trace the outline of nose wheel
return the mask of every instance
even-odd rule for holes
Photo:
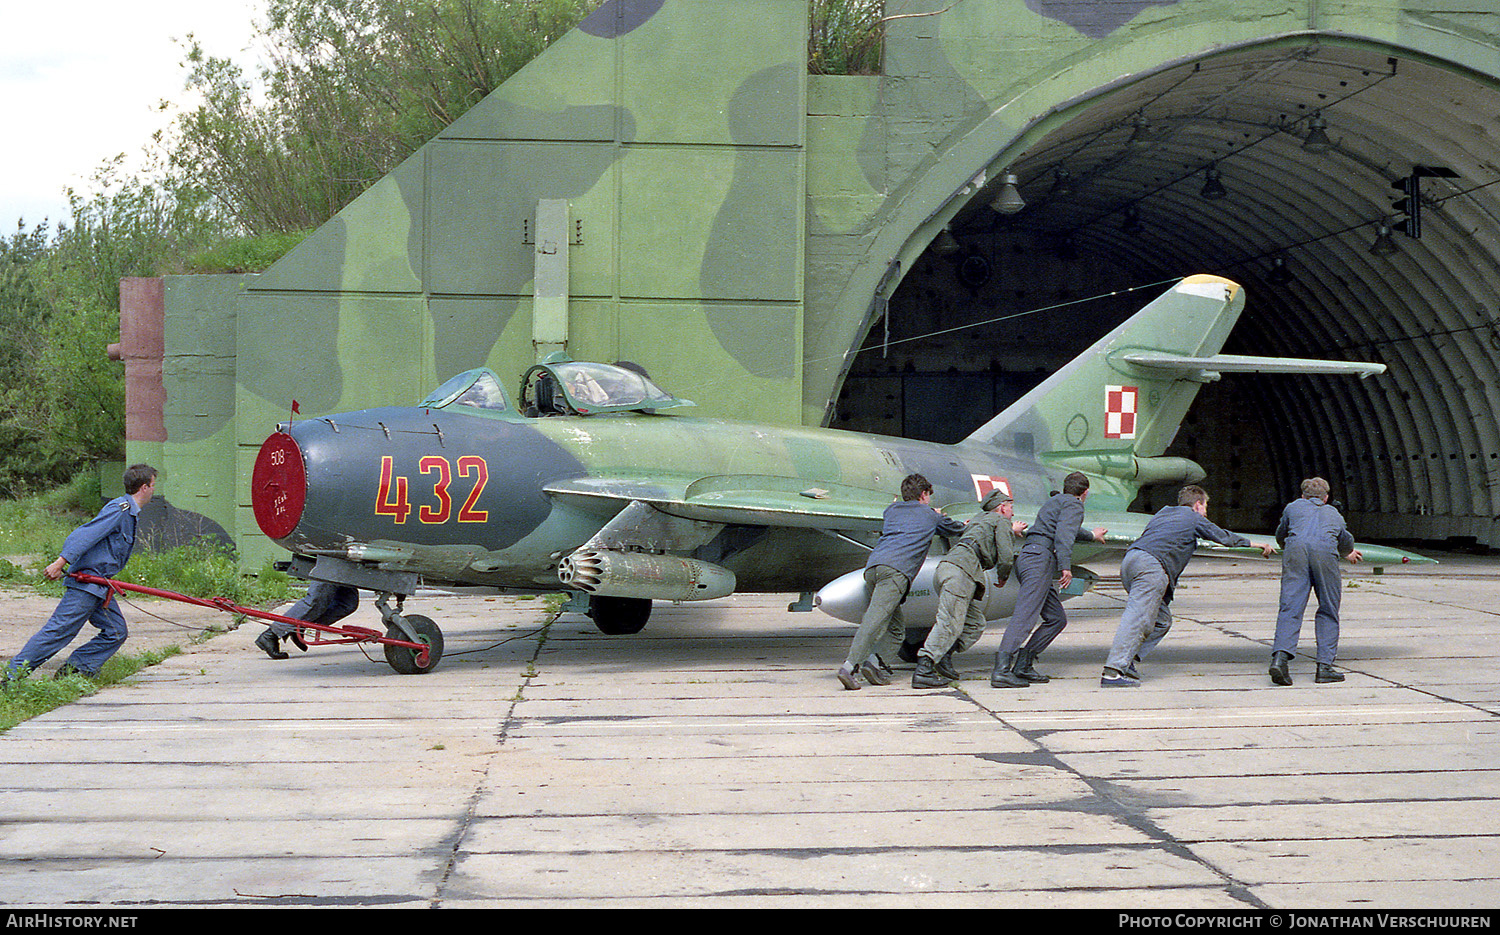
[[[397,607],[393,610],[387,603],[388,594],[382,594],[376,603],[382,614],[382,621],[386,626],[384,650],[387,663],[399,674],[427,674],[435,669],[443,655],[444,645],[443,634],[433,620],[423,615],[404,615],[399,611],[403,599],[398,597]]]

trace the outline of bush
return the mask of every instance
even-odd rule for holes
[[[115,577],[120,581],[178,593],[201,599],[223,597],[243,606],[262,606],[287,600],[294,592],[290,576],[275,570],[268,562],[256,576],[241,575],[235,554],[228,547],[208,539],[201,539],[193,544],[155,553],[137,549],[126,567]]]
[[[203,274],[220,273],[251,273],[262,272],[300,243],[311,231],[293,231],[235,238],[223,241],[187,259],[184,264],[190,272]]]

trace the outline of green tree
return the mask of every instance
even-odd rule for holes
[[[201,94],[201,104],[179,119],[173,161],[190,179],[215,195],[238,223],[253,234],[316,228],[496,87],[599,5],[600,0],[268,0],[259,38],[269,62],[254,86],[232,60],[210,55],[196,41],[188,40],[189,87]]]
[[[123,277],[158,275],[180,267],[181,257],[224,235],[225,224],[208,210],[208,198],[201,190],[168,175],[125,177],[117,156],[91,178],[91,195],[69,191],[72,221],[49,239],[45,228],[19,231],[0,245],[0,376],[0,494],[14,497],[61,482],[88,460],[122,458],[124,451],[124,401],[123,364],[108,358],[107,347],[119,340],[119,282]]]
[[[842,75],[875,75],[881,72],[885,22],[883,0],[809,0],[808,67],[811,74]]]
[[[0,381],[7,374],[13,373],[35,354],[37,333],[46,316],[47,306],[38,291],[34,273],[38,263],[46,259],[50,245],[50,239],[46,223],[28,230],[23,223],[18,223],[16,233],[0,240]]]

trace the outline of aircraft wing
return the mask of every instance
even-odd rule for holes
[[[845,532],[880,532],[884,511],[894,498],[887,492],[844,485],[810,482],[773,476],[736,474],[689,477],[648,476],[640,477],[583,477],[550,484],[543,488],[548,495],[594,512],[616,512],[631,501],[640,501],[670,515],[692,520],[723,524],[830,529]]]

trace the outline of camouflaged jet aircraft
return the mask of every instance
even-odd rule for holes
[[[1079,545],[1076,560],[1128,546],[1150,517],[1125,512],[1141,485],[1194,483],[1205,473],[1190,460],[1161,456],[1200,386],[1225,372],[1378,373],[1382,364],[1218,355],[1245,302],[1241,288],[1229,280],[1200,274],[1182,280],[962,442],[951,445],[825,429],[736,423],[676,414],[691,403],[668,394],[631,367],[553,359],[530,368],[513,403],[492,371],[478,368],[453,377],[414,407],[377,408],[282,424],[259,449],[252,480],[253,509],[263,533],[293,553],[296,573],[378,591],[388,635],[441,646],[441,633],[431,621],[399,610],[418,582],[487,586],[518,592],[570,591],[588,596],[589,615],[606,634],[635,633],[646,624],[653,600],[689,601],[722,598],[736,591],[810,593],[861,567],[904,476],[919,471],[935,486],[932,502],[960,520],[977,512],[979,500],[997,486],[1013,493],[1018,517],[1034,511],[1068,472],[1081,469],[1092,478],[1087,524],[1110,529],[1105,545]],[[1371,564],[1426,560],[1397,550],[1360,546]],[[860,599],[847,589],[823,608],[846,619]],[[1008,614],[1010,592],[994,589],[992,615]]]

